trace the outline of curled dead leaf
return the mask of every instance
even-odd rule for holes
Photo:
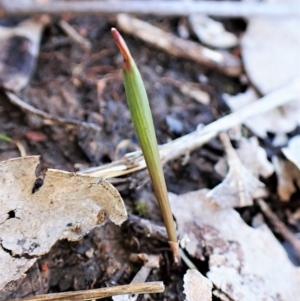
[[[0,48],[1,53],[0,64],[1,73],[0,76],[0,85],[8,90],[18,91],[22,89],[27,85],[34,70],[39,52],[40,42],[42,32],[45,26],[50,22],[50,18],[43,14],[42,16],[25,20],[14,27],[8,27],[0,26],[0,39],[1,43]]]

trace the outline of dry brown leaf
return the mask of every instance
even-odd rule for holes
[[[1,43],[0,49],[1,53],[0,64],[0,85],[8,90],[19,91],[27,85],[34,70],[39,51],[40,41],[44,26],[49,23],[50,19],[47,15],[42,15],[42,16],[26,20],[20,23],[15,27],[6,27],[0,26],[0,39]]]
[[[281,159],[275,156],[271,158],[274,165],[278,181],[277,193],[282,201],[289,201],[291,196],[296,190],[295,183],[299,188],[300,186],[300,171],[297,167],[296,165],[289,161]]]
[[[92,229],[104,223],[108,218],[117,225],[121,224],[127,217],[125,206],[117,190],[110,184],[104,180],[98,178],[55,170],[48,170],[43,184],[36,192],[32,192],[36,179],[35,172],[39,162],[39,156],[33,156],[0,162],[0,181],[1,185],[0,194],[0,269],[2,275],[0,281],[0,291],[11,282],[24,276],[25,271],[37,260],[38,256],[46,253],[56,241],[60,239],[77,240]]]
[[[268,194],[263,183],[259,181],[255,175],[243,165],[236,152],[233,148],[229,140],[228,136],[223,134],[222,136],[222,141],[224,145],[227,157],[229,167],[229,171],[222,183],[218,185],[208,193],[207,197],[213,202],[217,204],[220,208],[233,207],[241,207],[248,206],[253,204],[253,199],[264,197]]]
[[[285,105],[272,110],[268,112],[249,119],[243,123],[254,133],[258,136],[262,138],[266,138],[268,132],[269,132],[281,135],[293,131],[300,122],[300,98],[298,101],[295,97],[295,100]],[[246,92],[238,94],[233,96],[226,94],[223,95],[225,101],[230,108],[233,112],[238,110],[254,102],[259,101],[258,96],[254,89],[250,87]]]
[[[189,269],[184,276],[184,293],[186,296],[186,301],[211,301],[212,299],[212,282],[201,274],[198,270],[194,269]]]
[[[300,171],[300,136],[298,135],[299,136],[295,136],[292,138],[290,140],[287,147],[283,148],[282,147],[282,151],[288,160],[289,160],[297,166]]]
[[[190,255],[201,259],[204,255],[209,256],[209,271],[207,275],[215,287],[233,301],[244,301],[273,300],[288,301],[293,300],[300,295],[300,269],[293,266],[289,260],[285,251],[265,224],[255,229],[248,226],[234,209],[220,209],[215,207],[206,196],[209,191],[205,189],[178,196],[174,194],[169,194],[172,211],[176,219],[179,232],[185,243],[185,247]]]

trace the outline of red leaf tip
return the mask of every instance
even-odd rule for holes
[[[129,69],[129,62],[131,58],[131,55],[127,46],[124,40],[121,35],[116,28],[111,28],[111,32],[114,38],[121,53],[123,57],[124,61],[124,67],[127,69]]]

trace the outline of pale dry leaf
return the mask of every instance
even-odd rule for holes
[[[247,169],[257,178],[260,176],[267,178],[271,176],[274,172],[274,167],[272,163],[268,161],[266,152],[263,148],[259,146],[258,138],[254,136],[247,139],[242,137],[239,142],[239,147],[236,152],[241,162],[245,167]],[[227,175],[228,167],[225,158],[221,158],[215,166],[215,170],[219,173],[218,174],[224,177]]]
[[[266,94],[286,84],[296,77],[300,76],[300,37],[299,33],[300,23],[300,19],[298,16],[292,17],[270,17],[262,16],[260,17],[251,17],[248,22],[247,29],[241,41],[242,56],[246,72],[251,81],[259,90],[262,94]],[[287,3],[292,10],[293,5],[297,10],[299,7],[299,0],[268,0],[267,2]]]
[[[290,161],[281,159],[276,156],[272,157],[272,159],[274,166],[278,181],[277,192],[279,196],[282,201],[289,201],[293,193],[296,192],[296,184],[299,189],[300,187],[300,171],[297,167],[296,165],[291,162]]]
[[[300,171],[300,136],[298,135],[299,136],[295,136],[292,138],[290,140],[287,147],[283,148],[282,147],[282,151],[288,160],[289,160],[297,166]]]
[[[0,281],[0,291],[12,281],[19,279],[40,255],[47,253],[53,244],[59,239],[77,240],[92,229],[105,223],[108,218],[118,226],[128,217],[123,201],[118,192],[113,186],[104,180],[98,178],[55,170],[47,170],[43,186],[33,193],[33,189],[36,179],[35,172],[39,162],[39,156],[32,156],[0,162],[0,181],[1,185],[0,194],[0,267],[2,274]]]
[[[188,19],[192,30],[201,42],[209,46],[216,48],[229,48],[234,47],[238,45],[238,38],[234,34],[227,31],[222,23],[204,15],[192,14],[194,15],[190,15]]]
[[[267,192],[264,184],[258,180],[256,176],[249,170],[243,165],[236,152],[233,148],[231,144],[227,135],[222,137],[222,141],[224,145],[226,153],[229,171],[224,180],[218,185],[208,193],[207,197],[213,202],[217,204],[220,208],[231,207],[240,207],[249,206],[253,204],[253,199],[264,197],[267,195]]]
[[[201,274],[198,270],[194,269],[189,269],[184,276],[184,293],[186,296],[186,301],[199,301],[197,300],[206,301],[211,301],[212,299],[212,282]]]
[[[268,112],[248,119],[244,123],[253,133],[262,138],[266,138],[268,132],[280,135],[293,131],[300,122],[300,97],[299,100],[296,99],[283,106],[279,107]],[[226,94],[223,95],[224,99],[226,103],[230,108],[233,112],[238,110],[258,100],[258,96],[254,89],[250,87],[243,93],[238,94],[233,96]]]
[[[217,173],[219,175],[224,178],[225,178],[228,172],[228,165],[225,157],[221,157],[223,158],[220,158],[214,166],[214,169]]]
[[[19,91],[27,85],[34,70],[39,51],[41,35],[45,25],[49,23],[50,19],[48,16],[43,15],[39,17],[28,19],[20,23],[15,27],[6,27],[0,26],[0,40],[1,44],[0,49],[1,53],[0,62],[0,85],[6,89],[15,91]]]
[[[300,269],[292,265],[285,251],[265,224],[255,229],[247,225],[236,211],[230,208],[224,209],[217,208],[206,196],[209,190],[205,189],[180,195],[169,194],[172,211],[176,219],[180,237],[185,237],[186,249],[190,255],[201,259],[205,255],[209,257],[209,270],[207,276],[218,290],[227,296],[230,300],[237,301],[278,300],[285,301],[295,300],[295,296],[300,296]]]
[[[243,137],[240,141],[239,147],[236,151],[238,156],[243,164],[253,175],[257,177],[262,176],[263,178],[267,178],[271,176],[274,172],[274,167],[270,161],[268,161],[266,152],[264,148],[260,147],[257,137],[254,136],[248,139],[244,138]]]

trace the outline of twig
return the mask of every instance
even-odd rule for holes
[[[288,103],[289,102],[298,98],[300,94],[300,76],[290,83],[276,90],[256,101],[228,115],[217,120],[197,131],[197,130],[162,146],[160,150],[161,158],[165,163],[200,147],[217,136],[220,132],[228,130],[244,122],[252,117],[263,114],[271,110]]]
[[[124,13],[156,15],[171,16],[187,16],[191,14],[202,14],[226,17],[239,17],[262,16],[300,16],[300,9],[298,3],[275,3],[255,2],[251,3],[245,2],[223,1],[148,1],[58,1],[46,1],[43,3],[32,1],[1,0],[1,4],[0,13],[2,16],[7,15],[24,15],[45,13],[50,14],[54,14],[75,13],[79,14],[90,13],[104,13],[109,14]]]
[[[258,203],[262,211],[272,224],[285,240],[289,241],[300,258],[300,241],[286,226],[271,209],[268,205],[267,203],[262,200],[258,200]]]
[[[144,262],[144,264],[137,273],[132,280],[131,283],[132,284],[145,282],[149,275],[152,269],[157,268],[159,268],[159,255],[148,255],[143,253],[141,254],[131,254],[130,256],[130,260],[136,261],[140,259]],[[113,301],[136,301],[139,295],[140,294],[131,294],[129,295],[124,295],[120,296],[120,295],[112,297]]]
[[[26,157],[27,153],[26,154],[26,150],[23,144],[19,141],[13,141],[18,149],[20,153],[21,158],[22,157]]]
[[[117,24],[120,29],[129,34],[131,34],[157,48],[161,49],[174,56],[189,59],[209,67],[218,69],[228,75],[235,76],[239,75],[242,70],[241,65],[241,61],[236,57],[227,52],[223,52],[215,50],[212,50],[195,42],[179,38],[171,33],[168,33],[148,23],[124,14],[119,14],[117,17]]]
[[[91,49],[91,42],[78,33],[70,24],[63,20],[59,20],[59,25],[61,28],[71,39],[72,40],[79,45],[84,49],[87,50]]]
[[[117,295],[130,294],[138,294],[155,293],[159,293],[164,292],[164,286],[163,282],[149,282],[147,283],[138,283],[126,285],[117,286],[113,287],[108,287],[97,289],[82,291],[67,292],[63,293],[49,294],[31,297],[32,298],[8,300],[11,301],[21,300],[24,301],[44,301],[48,300],[67,301],[84,301],[96,299],[101,299]]]
[[[300,93],[300,78],[297,78],[289,84],[263,97],[255,102],[248,105],[239,110],[217,120],[199,130],[197,130],[189,134],[179,138],[169,143],[163,145],[159,147],[161,159],[164,164],[198,148],[217,136],[220,132],[228,130],[236,126],[241,124],[250,118],[267,112],[280,106],[284,105],[293,100],[297,99]],[[140,152],[133,152],[125,155],[119,164],[123,171],[119,174],[127,174],[147,168]],[[118,164],[111,163],[111,164],[93,168],[86,171],[82,171],[82,173],[100,177],[107,177],[106,168],[113,165],[115,171],[118,167]],[[114,173],[114,177],[118,176],[116,171]]]
[[[91,129],[98,131],[101,131],[101,128],[94,124],[73,120],[66,119],[58,117],[53,116],[45,112],[35,108],[22,100],[14,94],[10,92],[6,92],[6,94],[9,99],[11,103],[17,106],[27,113],[28,112],[44,119],[44,122],[48,120],[56,124],[62,125],[66,125],[74,127],[81,127]]]

